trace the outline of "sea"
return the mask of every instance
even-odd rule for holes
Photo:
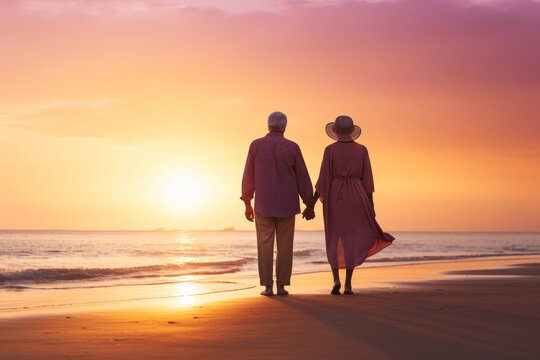
[[[111,303],[140,299],[146,299],[236,291],[252,287],[257,275],[256,234],[251,231],[13,231],[0,231],[0,314],[43,308],[65,307],[86,303]],[[366,261],[363,266],[391,266],[395,264],[458,260],[486,257],[540,255],[540,233],[439,232],[390,232],[397,238],[392,245]],[[324,231],[299,231],[295,234],[293,274],[328,271],[329,266],[326,260]],[[162,285],[174,285],[175,293],[164,291]],[[139,289],[136,296],[128,290],[131,286]]]

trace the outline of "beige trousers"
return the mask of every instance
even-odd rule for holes
[[[255,222],[257,238],[258,262],[258,267],[261,286],[273,286],[273,269],[274,239],[276,239],[277,245],[276,275],[278,286],[290,285],[290,281],[292,269],[295,216],[285,218],[265,217],[256,213],[255,216]]]

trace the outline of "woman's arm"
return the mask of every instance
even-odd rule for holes
[[[320,198],[320,194],[316,191],[315,191],[312,202],[310,205],[312,207],[314,207],[317,202],[317,200]]]
[[[374,208],[373,192],[369,192],[371,193],[367,193],[367,195],[373,208]]]

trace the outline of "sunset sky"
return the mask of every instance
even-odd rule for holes
[[[375,179],[375,202],[378,220],[385,230],[540,231],[540,2],[529,0],[499,1],[443,0],[344,1],[214,0],[7,0],[0,3],[0,229],[217,229],[232,226],[238,229],[254,229],[244,218],[239,186],[249,142],[266,133],[266,116],[277,109],[290,117],[286,136],[299,144],[315,184],[324,147],[332,142],[324,133],[324,125],[340,114],[348,114],[364,129],[359,141],[369,148]],[[298,229],[322,229],[322,208],[316,208],[319,218],[309,223],[297,218]]]

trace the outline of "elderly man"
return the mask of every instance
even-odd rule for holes
[[[245,204],[245,216],[248,221],[255,222],[257,238],[258,264],[260,284],[266,287],[260,295],[273,295],[273,265],[274,237],[277,243],[276,277],[277,281],[277,295],[288,295],[284,287],[290,285],[292,266],[293,245],[295,217],[300,212],[299,195],[306,205],[311,203],[313,198],[313,188],[300,148],[296,143],[284,138],[284,133],[287,123],[287,116],[280,112],[274,112],[268,116],[268,125],[269,133],[264,137],[254,140],[250,146],[242,181],[242,194],[241,198]],[[251,200],[255,196],[255,211],[251,205]]]

